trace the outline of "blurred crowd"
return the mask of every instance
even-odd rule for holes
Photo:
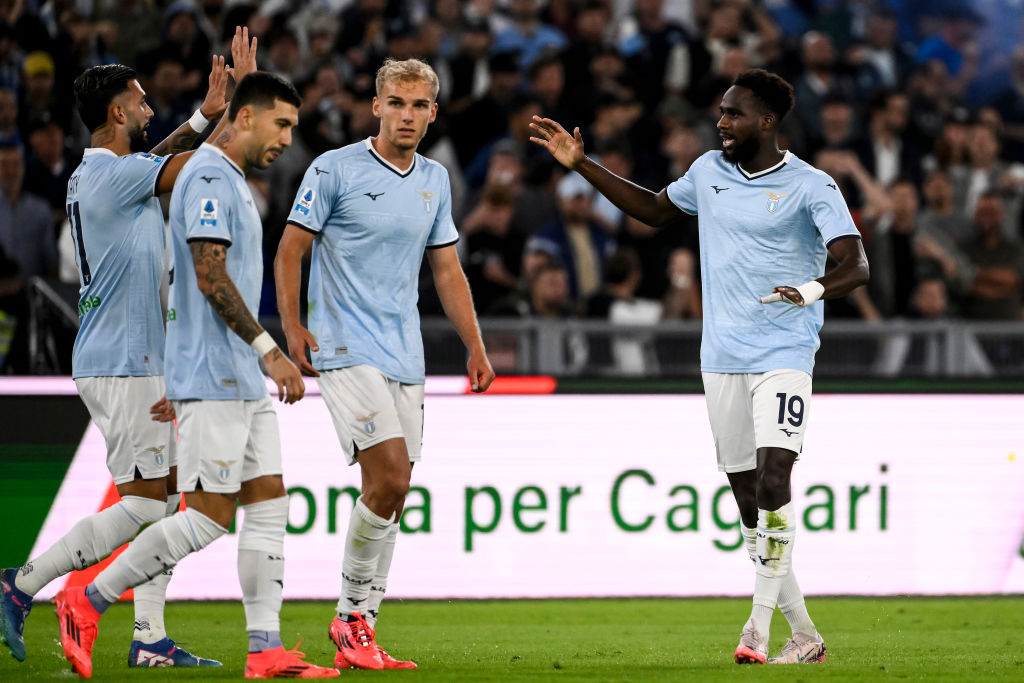
[[[796,89],[796,107],[782,125],[784,146],[837,179],[862,234],[873,269],[870,287],[845,300],[829,303],[829,315],[879,320],[894,318],[1021,320],[1024,272],[1024,4],[1014,0],[436,0],[176,0],[0,0],[0,317],[25,315],[19,296],[27,277],[38,275],[78,282],[64,206],[66,184],[90,139],[73,109],[72,82],[86,67],[118,62],[135,67],[155,113],[147,134],[154,145],[195,111],[206,87],[211,54],[225,54],[236,25],[247,25],[259,39],[259,65],[292,79],[304,97],[293,147],[271,168],[250,178],[264,220],[265,248],[272,258],[300,177],[316,154],[375,135],[379,126],[371,111],[374,73],[385,57],[424,57],[440,75],[439,112],[419,150],[449,169],[462,258],[481,316],[588,317],[635,324],[701,316],[698,238],[694,217],[657,230],[631,219],[529,141],[531,116],[542,115],[581,131],[587,151],[614,172],[656,191],[682,175],[697,156],[720,145],[716,129],[720,97],[738,73],[759,66],[783,75]],[[425,276],[421,303],[425,315],[441,310]],[[267,282],[262,313],[275,313],[272,282]]]

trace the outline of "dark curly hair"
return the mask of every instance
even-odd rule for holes
[[[742,73],[733,81],[732,85],[749,89],[765,108],[777,117],[779,123],[793,107],[795,102],[793,87],[788,82],[778,75],[762,69],[752,69]]]

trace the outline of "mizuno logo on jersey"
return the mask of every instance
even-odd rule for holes
[[[836,184],[832,183],[826,183],[827,188],[828,187],[830,187],[834,190],[837,190],[837,188]]]
[[[800,433],[795,431],[790,431],[784,428],[779,428],[779,431],[781,431],[788,437],[795,435]]]
[[[325,170],[319,168],[314,166],[314,169],[318,177],[321,174],[329,174],[329,171]]]
[[[205,226],[214,227],[217,225],[218,211],[218,200],[211,198],[203,198],[201,202],[200,226]]]
[[[769,197],[769,201],[767,204],[767,210],[770,212],[775,212],[779,205],[780,200],[789,194],[777,194],[768,190],[763,190]]]
[[[710,187],[716,191],[716,195],[723,191],[729,190],[731,188],[726,187],[720,188],[715,185],[713,185]]]
[[[384,192],[375,194],[370,192],[366,192],[368,193],[364,193],[364,196],[368,196],[371,200],[376,201],[376,199],[384,194]]]
[[[214,180],[221,179],[218,177],[213,177],[199,176],[202,180],[209,184]]]
[[[298,200],[293,209],[305,216],[309,216],[312,204],[315,198],[316,194],[314,190],[308,186],[303,188]]]

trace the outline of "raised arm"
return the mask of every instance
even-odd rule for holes
[[[193,240],[190,245],[199,290],[228,327],[250,345],[266,333],[254,317],[227,271],[226,260],[228,247],[222,243],[205,240]],[[303,397],[305,386],[298,370],[275,344],[262,357],[268,373],[277,382],[280,399],[289,403],[294,403]]]
[[[530,127],[540,136],[529,139],[548,150],[557,161],[570,170],[577,172],[621,210],[648,225],[661,227],[683,213],[669,199],[665,189],[655,193],[614,174],[584,154],[582,138],[578,127],[570,134],[558,123],[550,119],[534,116]]]
[[[303,258],[312,246],[315,235],[292,224],[288,224],[282,236],[274,262],[274,273],[278,308],[287,342],[289,356],[305,375],[320,376],[306,358],[306,347],[314,351],[319,350],[316,340],[307,328],[303,327],[300,322],[301,266]]]
[[[487,358],[468,284],[460,264],[455,245],[427,250],[427,255],[434,281],[443,309],[470,354],[467,367],[473,393],[486,391],[496,375]]]

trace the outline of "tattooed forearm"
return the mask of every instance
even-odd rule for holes
[[[227,246],[207,241],[193,241],[190,245],[199,288],[218,315],[227,325],[247,343],[251,342],[264,331],[246,305],[241,295],[225,269]]]
[[[193,145],[199,135],[187,121],[152,149],[151,153],[157,155],[175,154],[191,150]]]

